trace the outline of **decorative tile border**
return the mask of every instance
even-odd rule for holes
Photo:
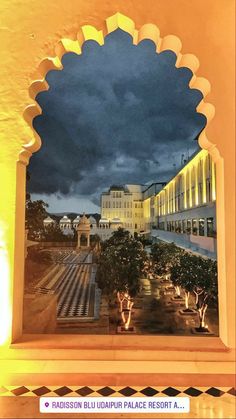
[[[214,397],[219,397],[226,395],[236,396],[236,389],[233,387],[197,387],[199,388],[191,387],[181,387],[177,388],[171,387],[128,387],[112,387],[108,386],[104,387],[89,387],[85,386],[81,387],[75,386],[60,386],[62,387],[54,386],[2,386],[0,389],[0,396],[32,396],[30,397],[55,396],[61,397],[68,396],[72,397],[75,396],[87,397],[99,396],[107,397],[111,396],[126,397],[138,396],[143,397],[145,396],[150,397],[156,396],[161,397],[170,396],[168,397],[181,396],[198,397],[204,394]]]

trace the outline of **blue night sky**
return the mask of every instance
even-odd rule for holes
[[[143,41],[137,46],[132,45],[132,40],[129,35],[119,30],[106,37],[105,45],[101,47],[93,41],[85,42],[81,56],[71,53],[65,54],[62,60],[64,67],[62,71],[52,71],[48,73],[47,80],[50,87],[48,91],[38,94],[37,99],[44,112],[34,120],[34,126],[42,139],[42,148],[31,159],[29,170],[31,175],[29,188],[33,199],[43,199],[50,204],[50,212],[99,212],[99,194],[112,184],[137,183],[143,184],[167,180],[175,173],[180,165],[182,153],[186,157],[198,149],[196,138],[205,125],[205,116],[196,113],[196,108],[202,97],[201,93],[188,87],[192,74],[187,68],[175,69],[176,56],[169,50],[158,55],[155,51],[155,45],[150,41]]]

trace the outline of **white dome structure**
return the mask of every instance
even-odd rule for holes
[[[67,217],[69,216],[65,215],[60,220],[59,224],[61,229],[63,230],[67,229],[71,229],[71,220]]]
[[[121,220],[119,220],[121,219],[116,217],[111,220],[111,224],[123,224]]]
[[[45,227],[50,225],[55,224],[55,220],[54,220],[49,216],[45,218],[43,222]]]
[[[99,222],[99,228],[109,228],[109,220],[106,218],[104,217],[100,219]]]
[[[73,227],[76,228],[77,228],[78,225],[80,221],[80,215],[77,215],[75,219],[74,219],[72,223],[73,223]]]
[[[68,217],[67,215],[64,215],[60,221],[61,222],[67,222],[67,221],[71,222],[71,221]]]
[[[101,222],[101,224],[105,223],[109,223],[109,220],[108,219],[103,217],[103,219],[102,217],[99,221],[99,225]]]

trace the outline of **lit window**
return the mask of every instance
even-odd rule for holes
[[[207,236],[210,237],[215,237],[216,234],[214,230],[214,219],[213,217],[209,217],[208,219],[207,217]]]
[[[187,233],[190,234],[191,234],[192,230],[192,225],[191,220],[187,220]]]
[[[197,219],[193,219],[192,222],[192,231],[193,235],[197,235],[198,233]]]
[[[205,222],[206,221],[202,218],[200,219],[199,220],[199,234],[200,236],[204,236],[205,234],[204,228]]]

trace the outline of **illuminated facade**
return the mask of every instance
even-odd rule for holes
[[[154,207],[156,212],[153,218],[157,220],[157,225],[160,229],[185,233],[189,232],[198,233],[203,236],[207,231],[206,219],[204,222],[201,218],[201,208],[208,209],[209,215],[212,214],[215,220],[215,203],[216,198],[215,183],[215,166],[210,156],[206,151],[202,150],[201,152],[196,154],[160,192],[155,198],[156,202]],[[187,218],[190,213],[194,215],[194,208],[197,208],[197,212],[198,220],[190,222]],[[211,227],[215,229],[215,221]]]
[[[115,224],[119,221],[119,225],[128,230],[134,235],[135,232],[163,240],[171,241],[194,250],[200,250],[204,253],[215,257],[216,218],[215,209],[216,192],[215,181],[215,166],[209,153],[205,150],[201,150],[193,155],[190,159],[168,183],[156,183],[149,186],[139,185],[111,186],[108,192],[104,192],[101,196],[101,212],[102,218],[99,227],[107,229],[106,238],[112,233]]]
[[[203,150],[193,156],[157,195],[150,200],[154,204],[150,206],[150,228],[153,237],[158,237],[163,240],[172,241],[194,250],[199,250],[203,253],[216,257],[216,208],[215,165],[207,151]]]
[[[108,192],[102,193],[101,198],[101,215],[102,219],[108,220],[108,228],[111,228],[118,224],[119,220],[119,225],[133,233],[144,229],[143,218],[143,210],[142,187],[141,185],[130,185],[120,186],[114,185],[110,187]]]
[[[172,222],[173,220],[169,215],[179,213],[208,205],[214,205],[216,197],[215,186],[215,165],[207,151],[202,150],[202,151],[196,154],[160,192],[156,197],[155,209],[157,211],[155,215],[158,219],[159,226],[161,225],[168,230],[172,230],[168,225],[168,221]],[[185,232],[189,227],[184,225],[179,227],[181,231]],[[195,227],[192,226],[191,229]]]
[[[71,229],[71,221],[68,217],[67,215],[64,215],[62,219],[60,220],[59,225],[62,230],[69,229]]]
[[[212,257],[216,258],[216,189],[215,166],[209,153],[205,149],[193,155],[168,183],[160,182],[149,185],[112,185],[107,192],[103,192],[101,196],[101,218],[98,225],[94,217],[90,217],[90,223],[93,234],[98,234],[103,241],[107,239],[121,226],[132,234],[137,233],[153,239],[174,242],[179,245]],[[72,234],[72,227],[77,228],[80,219],[78,215],[73,222],[65,214],[58,224],[64,234]],[[55,222],[48,216],[44,221],[45,227]]]
[[[44,219],[43,224],[44,224],[44,228],[46,228],[55,224],[55,220],[53,220],[49,215],[48,217]]]
[[[108,191],[101,194],[101,217],[102,222],[100,226],[106,225],[106,228],[113,229],[118,225],[130,231],[131,234],[138,233],[144,233],[150,217],[148,203],[151,195],[160,190],[162,184],[156,183],[148,187],[144,185],[135,185],[129,184],[122,186],[112,185]]]

